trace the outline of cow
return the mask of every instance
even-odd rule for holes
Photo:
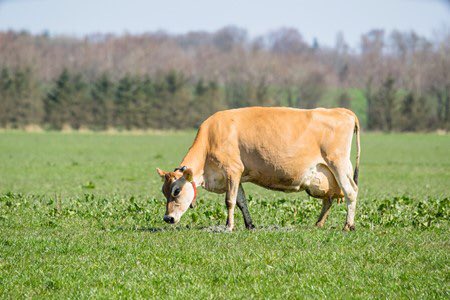
[[[199,185],[208,191],[225,195],[227,214],[226,229],[232,231],[234,227],[234,212],[236,204],[242,212],[245,225],[248,229],[254,228],[248,207],[242,183],[249,182],[271,190],[287,192],[305,191],[311,196],[322,200],[322,209],[316,225],[322,227],[328,215],[334,199],[340,200],[345,197],[347,209],[346,220],[343,231],[355,230],[355,214],[358,190],[357,186],[360,155],[360,128],[358,119],[352,111],[343,108],[323,109],[298,109],[282,107],[248,107],[221,111],[212,115],[201,124],[192,145],[179,166],[172,172],[167,172],[157,168],[157,172],[164,181],[162,191],[167,200],[166,211],[163,220],[168,223],[176,224],[188,208],[194,206]],[[353,133],[356,133],[356,160],[354,173],[350,157]]]

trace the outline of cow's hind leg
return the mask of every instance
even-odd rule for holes
[[[334,160],[329,160],[329,167],[336,179],[345,196],[347,208],[347,213],[346,222],[343,229],[344,231],[355,230],[355,222],[354,222],[356,207],[357,200],[358,188],[356,184],[353,179],[353,172],[351,163],[349,159],[338,159]]]
[[[243,215],[245,225],[247,229],[254,229],[254,227],[248,208],[247,202],[244,191],[242,185],[243,184],[239,184],[237,199],[237,205],[241,211]]]
[[[317,222],[316,221],[316,226],[320,228],[323,227],[324,224],[329,214],[331,206],[332,206],[332,199],[328,198],[322,200],[322,209]]]

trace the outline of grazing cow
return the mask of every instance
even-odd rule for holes
[[[316,225],[322,227],[328,215],[333,199],[346,198],[347,214],[344,231],[354,230],[355,226],[354,220],[358,189],[357,184],[360,149],[359,122],[355,114],[349,110],[341,108],[329,109],[320,108],[311,110],[287,108],[250,107],[217,112],[201,124],[194,142],[178,168],[171,172],[167,172],[157,169],[158,174],[164,179],[162,191],[167,200],[164,222],[177,223],[186,210],[194,205],[198,186],[212,192],[226,194],[225,200],[228,211],[227,222],[227,229],[231,231],[234,226],[234,211],[236,203],[242,212],[246,227],[250,229],[254,227],[248,210],[242,182],[250,182],[272,190],[291,192],[304,190],[313,197],[322,199],[322,210]],[[355,172],[353,172],[350,156],[353,133],[356,133],[357,148]]]

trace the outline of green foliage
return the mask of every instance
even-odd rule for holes
[[[65,222],[66,218],[85,220],[96,223],[103,230],[116,230],[125,227],[131,229],[153,227],[159,230],[167,230],[162,223],[162,216],[165,203],[162,199],[134,196],[127,197],[116,195],[106,197],[98,194],[86,193],[78,196],[59,198],[54,196],[7,193],[0,196],[0,214],[3,221],[16,219],[16,214],[27,215],[34,214],[32,224],[39,226],[48,222],[48,216],[52,216],[52,226]],[[439,198],[417,199],[404,196],[383,199],[371,198],[370,203],[362,202],[358,210],[358,226],[367,229],[396,227],[400,228],[446,228],[450,215],[450,198]],[[263,229],[268,226],[297,226],[299,230],[304,226],[312,225],[320,211],[320,202],[314,199],[302,198],[295,201],[281,197],[275,199],[251,198],[249,206],[250,211],[258,215],[257,222],[257,228]],[[216,201],[206,201],[201,198],[195,211],[189,211],[180,228],[185,227],[197,230],[210,226],[223,225],[226,215],[226,209]],[[91,181],[81,187],[87,190],[96,188]],[[344,212],[345,208],[341,205],[333,207],[340,212]],[[343,221],[333,217],[333,223]]]
[[[400,104],[400,113],[397,120],[398,127],[403,131],[413,131],[424,130],[429,127],[433,117],[431,113],[429,102],[424,95],[417,95],[414,93],[410,92],[404,96]]]
[[[92,112],[93,120],[91,125],[89,126],[95,129],[105,129],[113,123],[114,111],[114,88],[115,90],[114,82],[110,78],[108,74],[104,73],[93,83],[91,90],[92,104],[93,108]]]
[[[371,82],[369,82],[366,91],[366,96],[368,100],[368,109],[367,113],[368,117],[368,129],[374,130],[378,130],[391,131],[393,128],[393,122],[394,104],[396,101],[396,90],[394,85],[395,83],[394,77],[388,76],[377,90],[373,91],[371,86]]]
[[[0,126],[17,128],[31,123],[36,124],[40,122],[43,116],[43,110],[42,103],[40,100],[40,93],[37,82],[33,78],[32,73],[30,69],[12,71],[7,68],[2,68],[0,72]]]
[[[312,109],[310,108],[316,108],[317,104],[320,100],[326,88],[325,80],[323,75],[318,72],[314,72],[309,74],[301,84],[300,88],[299,99],[298,98],[299,103],[299,107]]]
[[[72,74],[65,68],[57,79],[54,86],[50,91],[44,100],[45,114],[45,122],[55,129],[61,129],[65,124],[77,129],[83,126],[89,126],[92,122],[92,102],[89,93],[89,87],[80,74]]]
[[[210,81],[206,84],[201,78],[196,84],[195,88],[194,97],[192,105],[188,108],[188,112],[190,116],[194,119],[194,126],[199,127],[204,120],[209,116],[218,111],[225,109],[226,107],[222,98],[221,93],[219,87],[215,81]]]

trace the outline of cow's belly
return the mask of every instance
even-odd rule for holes
[[[245,182],[250,182],[269,189],[286,192],[295,192],[304,190],[313,197],[324,199],[333,198],[331,199],[340,198],[344,196],[334,176],[328,168],[328,167],[320,163],[308,168],[305,168],[303,172],[287,174],[283,172],[281,174],[274,171],[272,173],[268,172],[260,173],[262,172],[249,171],[243,176],[242,181]]]
[[[302,190],[301,181],[299,178],[291,177],[283,175],[284,176],[269,176],[272,174],[254,174],[258,172],[250,172],[244,175],[241,180],[243,182],[250,182],[265,188],[278,191],[289,192],[296,192]]]

